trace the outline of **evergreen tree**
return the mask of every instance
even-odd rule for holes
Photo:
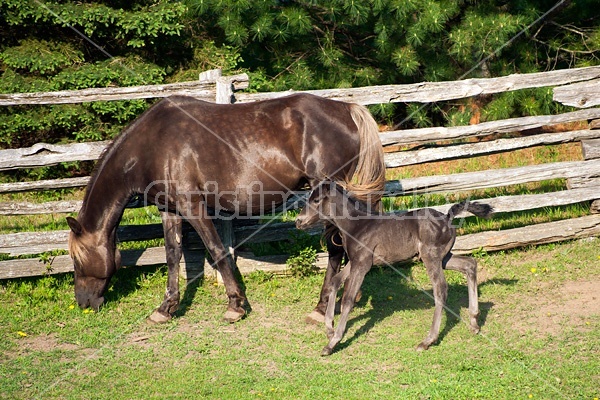
[[[185,6],[181,3],[138,1],[134,2],[116,1],[77,3],[66,1],[48,3],[18,0],[0,0],[0,93],[47,91],[162,83],[166,75],[173,70],[172,64],[180,61],[186,49],[177,43],[184,28]],[[101,102],[67,105],[7,107],[0,108],[0,146],[23,147],[40,141],[55,142],[66,140],[98,140],[112,137],[129,121],[147,108],[146,100]],[[74,29],[85,35],[89,41],[80,36]]]
[[[103,0],[76,2],[57,0],[47,3],[25,0],[0,0],[0,93],[25,92],[158,83],[196,79],[200,71],[218,67],[229,73],[244,70],[251,74],[251,89],[261,91],[344,87],[498,76],[598,64],[600,44],[600,17],[594,0],[562,0],[556,8],[554,0],[483,1],[463,0],[184,0],[177,2],[162,0]],[[3,107],[0,111],[0,147],[23,147],[39,141],[93,140],[110,138],[149,105],[141,100],[53,106]],[[424,108],[417,105],[383,105],[372,107],[373,113],[393,123],[409,119],[402,127],[463,124],[473,121],[476,113],[484,120],[556,112],[549,88],[506,93],[483,99],[438,103]],[[71,26],[96,43],[90,43],[74,31]]]
[[[216,41],[239,48],[244,67],[252,72],[251,83],[256,90],[311,89],[486,77],[573,67],[598,63],[600,28],[599,17],[591,1],[561,1],[559,7],[534,24],[546,11],[552,9],[556,3],[542,0],[504,1],[423,0],[386,0],[356,1],[352,0],[292,1],[186,0],[191,18],[195,19],[199,30]],[[475,105],[467,101],[456,105],[438,104],[428,108],[383,106],[373,107],[372,111],[388,118],[402,119],[409,114],[413,126],[467,123],[481,108],[483,120],[551,112],[554,107],[548,88],[498,96],[488,106],[489,98]]]

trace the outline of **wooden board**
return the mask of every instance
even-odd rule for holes
[[[491,231],[457,237],[453,251],[457,254],[466,254],[481,249],[488,251],[504,250],[522,246],[549,243],[580,238],[600,236],[600,214],[572,219],[528,226],[501,231]],[[69,272],[73,271],[72,261],[68,255],[54,257],[49,264],[45,264],[36,259],[11,260],[0,262],[0,279],[8,279],[22,277]],[[238,257],[237,262],[239,270],[244,274],[257,270],[261,270],[273,273],[286,273],[287,269],[285,265],[286,256],[255,257],[246,255]],[[164,248],[122,251],[123,262],[124,266],[141,265],[157,265],[164,264],[166,259]],[[189,251],[184,254],[185,262],[198,268],[197,264],[204,262],[204,251]],[[320,254],[317,263],[323,269],[326,262],[326,255]],[[204,264],[204,274],[208,275],[212,272]]]
[[[590,176],[574,177],[567,180],[567,189],[593,188],[600,193],[600,174],[597,174]]]
[[[582,108],[591,107],[600,105],[600,79],[595,79],[584,82],[581,82],[554,88],[553,100],[561,103],[565,105]]]
[[[495,212],[510,212],[521,211],[539,208],[572,204],[599,199],[600,191],[598,187],[584,187],[578,189],[539,194],[507,196],[476,200],[494,206]],[[67,250],[68,230],[59,231],[33,232],[24,232],[0,235],[0,252],[12,256],[41,253],[53,250]],[[236,246],[255,243],[264,243],[289,239],[293,233],[297,231],[294,223],[273,222],[259,225],[234,225],[233,229],[235,238],[234,242]],[[146,225],[125,225],[118,228],[118,237],[120,242],[136,241],[163,238],[162,224],[148,224]],[[184,224],[184,245],[189,248],[203,250],[204,246],[198,236],[189,225]],[[306,232],[311,235],[320,235],[323,227],[318,226]],[[446,213],[452,204],[430,207],[442,212]],[[469,215],[464,213],[459,216]]]
[[[543,145],[566,143],[584,139],[596,138],[600,137],[600,130],[580,130],[578,131],[551,133],[490,141],[450,146],[442,146],[411,151],[402,151],[394,153],[389,153],[384,155],[386,168],[390,168],[425,163],[429,162],[473,157],[492,154]],[[600,145],[598,150],[600,154]]]
[[[128,87],[90,88],[90,89],[27,93],[0,94],[0,106],[55,104],[67,104],[100,101],[131,100],[136,99],[159,98],[177,95],[185,95],[208,101],[215,102],[216,90],[216,77],[211,75],[211,79],[167,84],[134,86]],[[246,73],[224,77],[232,82],[236,90],[247,89],[249,79]]]
[[[79,211],[83,201],[73,200],[71,201],[53,201],[41,203],[21,202],[6,202],[0,203],[0,215],[34,215],[41,214],[64,213],[70,213]]]
[[[27,191],[47,190],[68,188],[81,187],[86,186],[90,179],[90,177],[79,177],[77,178],[66,178],[46,180],[26,182],[4,183],[0,184],[0,193],[11,193]]]
[[[406,145],[419,144],[440,141],[454,140],[485,136],[495,134],[520,132],[533,129],[565,123],[581,121],[586,121],[589,119],[600,118],[600,108],[594,108],[586,110],[582,110],[555,115],[521,117],[496,121],[484,122],[474,125],[451,127],[438,127],[398,130],[379,133],[381,141],[384,146],[397,145]]]
[[[600,139],[594,139],[592,140],[584,140],[581,142],[582,148],[582,154],[585,160],[594,159],[600,158]],[[599,129],[594,131],[600,131]]]
[[[600,66],[586,67],[526,74],[517,74],[493,78],[476,78],[459,81],[433,82],[425,82],[401,85],[388,85],[369,87],[306,91],[320,96],[338,100],[363,104],[376,104],[394,102],[420,102],[424,103],[462,98],[485,94],[496,93],[531,88],[561,85],[592,80],[600,77]],[[188,95],[211,101],[215,100],[215,75],[208,80],[168,84],[113,88],[98,88],[68,91],[8,94],[0,94],[0,105],[58,104],[167,97],[173,95]],[[292,91],[266,93],[239,93],[235,95],[235,102],[249,102],[282,97],[295,92]],[[238,75],[225,77],[233,83],[236,90],[248,88],[248,77],[245,73]]]
[[[425,103],[463,98],[481,95],[531,88],[561,85],[594,79],[600,77],[600,66],[589,67],[524,74],[516,74],[494,78],[476,78],[457,81],[433,82],[422,82],[413,84],[393,85],[353,88],[314,90],[306,92],[327,98],[366,105],[371,104],[402,102],[418,102]],[[236,93],[236,102],[242,103],[282,97],[295,92],[293,90],[283,92],[261,93]]]
[[[490,231],[474,234],[461,236],[457,238],[453,251],[457,254],[463,254],[471,252],[476,249],[482,249],[488,251],[493,251],[504,250],[531,245],[536,245],[557,242],[588,237],[596,237],[600,236],[600,215],[596,214],[583,217],[540,224],[530,225],[525,227],[499,231]]]
[[[98,159],[110,141],[97,141],[99,142],[75,143],[60,145],[54,145],[43,143],[39,143],[27,148],[0,150],[0,171],[23,168],[31,168],[55,165],[61,162],[92,160]]]
[[[584,110],[557,115],[516,118],[506,120],[487,122],[475,125],[456,127],[439,127],[403,130],[384,132],[379,135],[384,146],[391,145],[414,144],[445,140],[462,139],[499,133],[517,132],[562,123],[586,120],[592,118],[600,118],[600,108],[596,109]],[[0,150],[0,170],[7,170],[21,168],[31,168],[54,165],[61,162],[89,160],[97,160],[110,141],[78,143],[59,145],[39,143],[28,148]],[[586,130],[570,132],[529,136],[523,138],[507,139],[517,143],[519,139],[525,139],[531,141],[538,141],[543,144],[561,143],[566,141],[593,138],[600,136]],[[386,158],[404,157],[401,152],[397,155],[386,154]],[[467,152],[462,152],[456,156],[460,157]]]
[[[465,191],[486,188],[498,187],[561,178],[571,178],[585,176],[600,176],[600,159],[596,160],[561,162],[511,168],[452,174],[453,175],[439,175],[404,179],[400,181],[387,181],[385,191],[395,196],[404,195]]]

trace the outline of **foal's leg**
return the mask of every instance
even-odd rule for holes
[[[337,273],[331,280],[330,287],[329,298],[327,302],[327,306],[325,316],[325,325],[328,339],[332,338],[334,334],[334,326],[333,322],[335,314],[336,304],[336,299],[337,293],[341,286],[348,277],[351,271],[351,263],[348,263],[342,271]]]
[[[442,262],[441,258],[424,258],[423,261],[426,267],[427,272],[433,285],[433,291],[435,306],[434,315],[432,325],[428,335],[417,347],[417,351],[427,350],[429,346],[437,341],[439,334],[443,309],[446,303],[448,287],[442,268]]]
[[[445,259],[445,263],[443,267],[446,269],[459,271],[465,274],[467,279],[469,303],[470,328],[473,333],[477,334],[480,330],[477,320],[479,314],[478,299],[477,276],[477,261],[471,257],[453,255],[452,253],[448,253]]]
[[[244,292],[234,275],[234,267],[230,262],[230,258],[222,243],[220,238],[213,223],[208,216],[203,199],[198,201],[188,201],[180,203],[178,210],[186,219],[198,233],[211,256],[217,270],[221,274],[229,300],[228,309],[224,316],[225,320],[232,323],[241,319],[246,313],[245,307],[248,303]]]
[[[149,320],[156,323],[162,323],[170,320],[172,316],[178,308],[180,299],[179,286],[179,264],[182,254],[181,246],[182,232],[182,219],[176,213],[161,212],[162,221],[165,240],[166,258],[168,269],[167,287],[163,303],[149,316]]]
[[[345,252],[341,244],[341,238],[336,231],[331,237],[328,237],[326,242],[328,253],[328,264],[323,284],[321,290],[318,303],[315,308],[305,319],[306,323],[318,324],[323,322],[328,302],[329,292],[331,289],[331,281],[334,276],[339,273]],[[335,295],[334,297],[334,304],[335,302]],[[332,242],[337,240],[337,242]]]
[[[329,343],[323,348],[321,355],[326,356],[332,354],[334,347],[340,342],[344,335],[349,315],[354,306],[356,297],[359,291],[365,276],[372,265],[368,263],[354,263],[352,269],[348,268],[347,274],[349,274],[347,279],[342,275],[341,281],[345,281],[344,288],[344,292],[342,296],[341,314],[336,328],[333,335],[330,339]],[[336,307],[331,304],[331,297],[328,306],[328,315],[330,307]]]

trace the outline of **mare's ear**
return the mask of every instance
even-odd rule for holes
[[[83,230],[83,229],[79,222],[74,218],[70,217],[66,217],[67,222],[73,233],[75,233],[77,235],[81,234]]]

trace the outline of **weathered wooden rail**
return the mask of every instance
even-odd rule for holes
[[[382,132],[380,137],[386,149],[385,161],[388,168],[493,154],[536,146],[580,142],[582,147],[582,161],[561,162],[447,175],[425,176],[386,182],[386,195],[393,196],[456,192],[512,185],[560,178],[567,179],[567,189],[555,192],[491,198],[485,200],[499,212],[513,212],[593,201],[591,209],[596,212],[600,207],[600,126],[600,107],[596,109],[600,66],[485,79],[359,88],[311,91],[315,94],[334,99],[369,104],[392,102],[432,102],[527,88],[555,86],[555,100],[589,108],[562,114],[517,118],[458,127],[439,127]],[[0,105],[33,104],[57,104],[91,101],[160,97],[176,94],[184,94],[222,103],[255,101],[287,95],[291,92],[249,94],[236,91],[247,87],[248,76],[221,77],[219,72],[212,71],[202,75],[199,82],[126,88],[90,89],[75,91],[0,95]],[[584,217],[499,231],[491,231],[458,237],[455,247],[456,253],[467,253],[477,249],[494,250],[600,235],[600,215],[593,214]],[[108,142],[95,142],[60,145],[39,144],[25,149],[0,150],[0,170],[44,167],[70,161],[97,160]],[[67,249],[68,230],[44,232],[24,232],[0,235],[0,252],[14,257]],[[294,229],[291,223],[242,224],[221,222],[219,227],[225,242],[230,246],[286,239]],[[12,259],[0,262],[0,279],[72,271],[72,264],[68,254],[49,258]],[[0,203],[0,216],[77,212],[81,205],[81,201],[55,201],[46,203],[12,202]],[[68,188],[86,186],[89,177],[0,184],[0,193]],[[238,266],[242,273],[257,269],[280,272],[285,269],[285,256],[256,257],[246,252],[236,253]],[[184,236],[184,272],[196,272],[204,266],[204,253],[202,244],[195,233],[188,229]],[[136,241],[163,237],[160,223],[140,226],[120,226],[118,233],[120,241]],[[123,265],[165,264],[164,248],[123,251]],[[464,143],[464,139],[481,138],[496,134],[510,134],[569,122],[580,122],[580,129],[566,132],[519,135],[515,137]],[[399,151],[398,146],[439,143],[432,147]],[[445,211],[448,206],[434,207]],[[318,263],[324,265],[322,254]]]

